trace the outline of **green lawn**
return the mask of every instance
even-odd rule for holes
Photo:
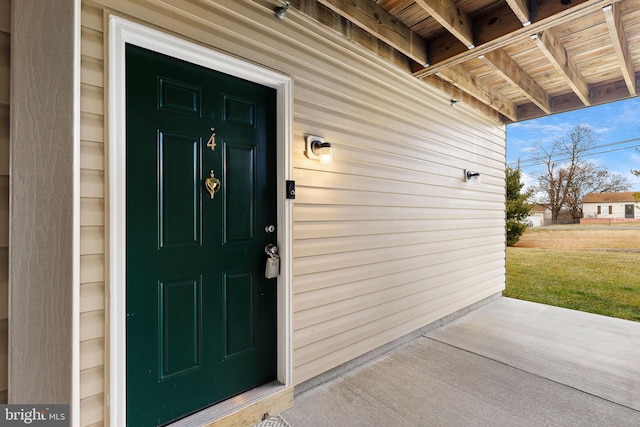
[[[587,251],[507,247],[507,283],[504,295],[510,297],[578,310],[636,321],[640,321],[640,253],[634,252]]]

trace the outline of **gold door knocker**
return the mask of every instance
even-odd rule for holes
[[[211,197],[211,199],[214,199],[214,195],[220,190],[221,186],[220,180],[214,176],[214,172],[212,169],[210,172],[210,177],[206,178],[205,181],[205,187],[209,193]]]

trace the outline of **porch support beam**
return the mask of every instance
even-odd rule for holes
[[[615,82],[599,85],[595,85],[590,88],[592,105],[597,105],[630,98],[628,91],[627,86],[624,80],[620,80]],[[553,96],[551,101],[553,114],[574,110],[583,107],[582,101],[572,92],[554,97]],[[517,107],[518,113],[518,120],[527,120],[544,116],[545,114],[538,106],[532,103],[522,104]],[[640,72],[635,77],[636,85],[640,80]],[[505,124],[512,121],[506,120]]]
[[[9,270],[9,348],[8,403],[51,404],[73,404],[74,376],[73,350],[74,346],[74,321],[75,239],[79,230],[74,229],[75,171],[76,66],[76,45],[78,0],[20,0],[12,2],[11,33],[11,98],[10,135],[11,168],[10,211],[11,224]]]

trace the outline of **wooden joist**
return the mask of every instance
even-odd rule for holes
[[[605,98],[612,100],[637,96],[637,78],[633,61],[640,53],[635,47],[640,37],[636,32],[640,25],[640,0],[573,0],[569,2],[557,0],[506,0],[502,2],[475,0],[460,2],[453,0],[418,0],[398,2],[387,0],[291,0],[292,6],[314,19],[330,14],[332,23],[337,23],[348,39],[377,53],[386,57],[432,86],[447,90],[441,83],[454,87],[509,121],[514,121],[591,105]],[[309,10],[321,10],[322,14],[309,15]],[[253,0],[266,4],[271,4],[271,0]]]
[[[506,0],[506,2],[513,11],[517,18],[519,19],[523,26],[527,26],[531,24],[530,17],[530,12],[528,8],[528,1],[522,0]]]
[[[452,42],[452,36],[446,35],[430,40],[431,60],[429,66],[414,71],[415,77],[422,77],[433,74],[448,66],[462,63],[491,51],[526,39],[539,32],[577,20],[600,9],[607,4],[616,3],[621,0],[574,0],[569,4],[563,6],[559,0],[541,0],[537,2],[536,19],[529,25],[523,27],[521,23],[513,18],[513,10],[507,5],[493,10],[488,14],[474,21],[477,42],[475,49],[466,49],[463,45],[457,46]]]
[[[630,54],[619,6],[618,4],[612,4],[603,8],[606,23],[612,38],[613,46],[616,52],[624,79],[627,85],[630,95],[634,96],[637,95],[637,89],[633,63]]]
[[[517,110],[515,104],[507,98],[487,84],[480,80],[475,78],[467,72],[458,64],[438,72],[437,76],[441,78],[464,91],[512,120],[517,120]]]
[[[580,99],[586,107],[590,105],[589,88],[584,78],[578,70],[575,64],[568,55],[565,49],[560,42],[554,29],[549,29],[531,37],[544,55],[551,63],[559,74],[564,78],[566,82]]]
[[[416,0],[416,3],[425,10],[437,21],[460,41],[469,49],[475,48],[474,44],[472,24],[470,17],[461,11],[454,0]]]
[[[388,12],[376,3],[371,1],[317,0],[322,4],[372,35],[385,42],[416,62],[424,65],[428,64],[426,44],[422,38],[396,19]]]
[[[498,49],[483,55],[489,65],[506,80],[519,89],[533,102],[542,110],[547,113],[551,113],[551,100],[549,94],[514,61],[502,50],[502,49]]]

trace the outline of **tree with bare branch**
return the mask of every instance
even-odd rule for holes
[[[564,208],[569,210],[573,219],[577,219],[582,216],[581,201],[585,194],[592,192],[604,192],[627,191],[630,185],[626,177],[612,173],[602,167],[597,166],[588,160],[587,153],[595,147],[596,138],[591,128],[587,125],[580,124],[576,126],[566,137],[560,138],[547,147],[540,143],[537,144],[536,156],[540,158],[541,163],[545,166],[545,170],[538,176],[536,190],[545,194],[552,214],[552,220],[557,221],[560,211]]]

